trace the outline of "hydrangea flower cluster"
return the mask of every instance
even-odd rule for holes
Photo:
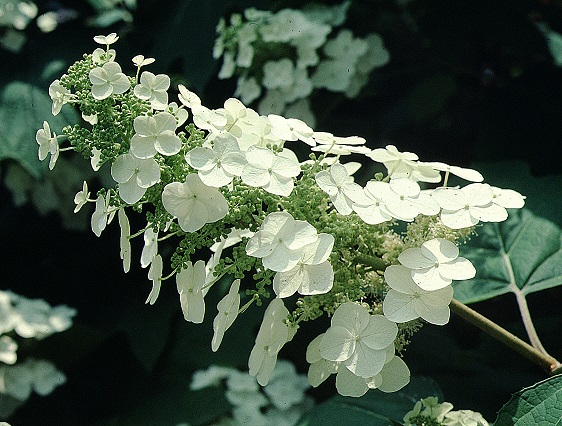
[[[309,97],[316,88],[344,94],[350,98],[356,97],[367,82],[371,71],[386,64],[390,57],[379,34],[372,33],[363,38],[354,36],[349,29],[333,30],[344,24],[351,1],[346,1],[338,5],[309,7],[302,10],[284,9],[277,12],[263,11],[252,8],[245,10],[243,14],[232,14],[228,24],[224,18],[219,21],[213,55],[216,60],[222,57],[222,66],[218,75],[222,79],[238,76],[236,94],[247,105],[260,98],[257,109],[260,114],[284,114],[299,118],[314,125],[314,116],[310,108]]]
[[[231,280],[230,289],[216,306],[211,349],[218,350],[229,328],[253,302],[258,305],[270,299],[248,361],[249,371],[264,387],[271,379],[280,350],[295,336],[301,323],[328,315],[332,325],[308,345],[309,381],[314,387],[336,373],[336,387],[342,395],[360,396],[372,387],[391,393],[409,383],[409,369],[399,355],[411,335],[425,322],[442,325],[449,321],[449,304],[453,296],[452,281],[474,277],[474,266],[460,255],[457,243],[470,235],[478,221],[503,221],[509,208],[522,207],[525,198],[514,191],[491,187],[477,171],[439,163],[420,162],[416,154],[398,151],[393,145],[370,150],[361,136],[339,137],[312,129],[301,120],[273,114],[262,115],[235,99],[228,99],[221,108],[208,109],[196,94],[179,85],[179,103],[170,102],[168,77],[139,70],[153,61],[149,58],[133,57],[137,76],[125,78],[111,45],[119,38],[114,34],[94,38],[107,49],[98,49],[70,67],[57,83],[52,105],[75,104],[85,118],[85,124],[65,127],[63,134],[70,144],[62,150],[75,150],[91,161],[92,169],[110,168],[114,183],[91,198],[87,183],[75,197],[76,211],[88,203],[96,203],[90,226],[98,237],[117,215],[121,230],[120,254],[125,272],[130,271],[132,255],[131,238],[143,236],[144,247],[140,256],[140,266],[148,269],[148,279],[153,283],[146,302],[154,305],[161,291],[170,291],[166,281],[174,278],[185,320],[201,324],[209,310],[204,299],[217,280]],[[362,165],[344,160],[352,152],[386,166],[387,174],[378,173],[363,187],[352,176]],[[131,231],[127,210],[145,214],[146,226]],[[472,182],[465,187],[447,187],[450,173]],[[171,256],[159,248],[166,238],[175,249]],[[409,223],[404,232],[395,231],[398,220]],[[311,148],[308,158],[297,158],[303,148]],[[42,144],[38,154],[44,158]]]
[[[196,390],[212,387],[223,387],[225,391],[225,397],[232,406],[231,416],[223,418],[215,425],[236,424],[273,424],[283,426],[291,426],[297,423],[302,414],[314,403],[305,393],[310,386],[306,377],[298,374],[293,364],[286,360],[279,360],[272,373],[269,383],[261,389],[255,378],[245,373],[232,368],[212,365],[205,370],[199,370],[194,373],[190,388]]]
[[[17,350],[19,345],[15,337],[42,339],[55,333],[64,331],[72,325],[72,319],[76,313],[74,309],[61,305],[52,307],[42,299],[29,299],[9,291],[0,291],[0,416],[7,416],[16,408],[27,400],[33,391],[42,396],[48,395],[58,386],[63,385],[67,378],[49,361],[27,358],[22,362],[18,362]]]
[[[414,408],[406,414],[403,420],[405,426],[429,426],[433,425],[438,426],[488,426],[489,424],[480,413],[469,410],[464,410],[452,411],[453,404],[446,402],[439,403],[437,397],[428,397],[416,402]]]

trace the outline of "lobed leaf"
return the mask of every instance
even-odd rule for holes
[[[471,303],[485,300],[511,292],[525,295],[557,286],[562,284],[562,232],[557,225],[543,218],[536,216],[527,209],[511,211],[509,218],[503,223],[486,223],[477,230],[478,236],[462,249],[462,255],[469,259],[476,266],[477,272],[475,278],[454,283],[455,298],[464,303]]]

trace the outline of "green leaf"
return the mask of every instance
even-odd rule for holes
[[[48,94],[33,85],[19,81],[14,81],[0,88],[0,159],[12,159],[18,162],[35,178],[41,177],[47,168],[48,161],[41,163],[38,158],[38,146],[35,139],[36,131],[41,128],[44,120],[48,120],[52,130],[58,133],[66,124],[78,122],[78,116],[71,108],[64,107],[60,114],[55,117],[52,116],[51,109],[52,102]]]
[[[370,391],[362,397],[358,398],[338,396],[333,397],[327,401],[318,405],[304,415],[297,424],[297,426],[308,426],[319,425],[326,426],[347,424],[370,425],[376,426],[381,425],[391,425],[402,422],[404,415],[411,410],[419,399],[431,396],[436,396],[443,401],[443,396],[441,391],[433,380],[423,377],[412,377],[411,383],[399,391],[392,393],[384,393],[378,390]]]
[[[558,426],[562,425],[562,376],[558,375],[535,384],[514,394],[508,403],[503,406],[499,412],[494,426]]]
[[[478,236],[462,249],[462,255],[473,263],[477,271],[474,279],[454,283],[455,298],[464,303],[471,303],[485,300],[511,292],[525,295],[557,286],[562,284],[562,250],[561,245],[562,233],[559,227],[546,219],[536,216],[527,209],[511,211],[508,219],[501,223],[487,223],[477,229]]]

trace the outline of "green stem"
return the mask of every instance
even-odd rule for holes
[[[358,255],[355,259],[356,262],[359,263],[372,267],[374,270],[378,270],[383,271],[385,270],[387,266],[386,264],[381,258],[373,256],[362,255]]]
[[[517,352],[534,363],[540,366],[551,375],[562,372],[562,364],[551,356],[542,352],[536,348],[530,345],[511,333],[492,321],[455,299],[452,299],[450,307],[453,312],[468,322],[472,324]]]

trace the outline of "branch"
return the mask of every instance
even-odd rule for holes
[[[543,353],[482,315],[457,300],[453,298],[450,305],[451,310],[459,316],[488,334],[506,345],[534,363],[540,366],[551,375],[562,372],[562,364],[554,358]]]

